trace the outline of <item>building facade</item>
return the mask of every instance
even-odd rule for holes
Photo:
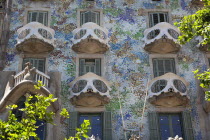
[[[177,135],[185,140],[207,140],[210,136],[209,118],[210,106],[209,102],[205,101],[204,90],[199,87],[199,81],[195,79],[192,71],[199,69],[203,71],[209,68],[209,53],[205,46],[198,46],[199,38],[181,46],[176,42],[180,33],[173,23],[179,21],[186,15],[192,14],[202,6],[201,2],[194,0],[59,0],[1,0],[0,5],[0,19],[1,33],[0,64],[0,118],[6,120],[9,112],[4,108],[10,104],[17,104],[22,108],[27,94],[34,94],[38,92],[44,95],[54,94],[58,101],[51,105],[50,109],[56,113],[54,121],[56,125],[46,124],[36,132],[42,140],[61,140],[65,137],[74,135],[77,127],[86,119],[91,120],[91,129],[87,134],[95,136],[97,140],[128,140],[133,134],[138,135],[144,140],[165,140],[169,137],[173,137]],[[59,112],[64,106],[70,113],[70,119],[60,120]],[[42,81],[44,85],[39,92],[32,86],[38,81]],[[14,114],[21,119],[21,113],[16,110]]]

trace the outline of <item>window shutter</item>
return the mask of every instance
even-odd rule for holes
[[[159,130],[158,115],[156,112],[149,112],[148,115],[149,128],[150,134],[150,140],[160,140]]]
[[[79,62],[79,76],[82,76],[84,74],[85,64],[85,59],[80,59]]]
[[[103,122],[104,120],[103,125],[103,140],[112,140],[112,124],[111,121],[112,123],[111,119],[112,121],[111,116],[111,112],[109,111],[107,111],[103,113]]]
[[[96,70],[96,74],[100,76],[101,76],[101,60],[99,59],[95,59]]]
[[[70,112],[70,118],[67,119],[68,126],[67,129],[67,138],[69,138],[71,136],[75,136],[76,132],[77,124],[78,113],[76,112]]]
[[[191,115],[189,111],[186,111],[182,112],[183,125],[184,133],[184,140],[194,140],[194,137],[192,124]]]

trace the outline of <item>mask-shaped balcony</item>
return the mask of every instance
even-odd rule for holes
[[[21,28],[17,30],[18,35],[16,48],[19,52],[32,53],[44,53],[53,51],[55,47],[54,42],[54,34],[55,34],[54,30],[48,27],[47,27],[40,23],[36,22],[30,22]]]
[[[163,75],[158,77],[157,77],[150,81],[148,87],[149,87],[148,92],[148,101],[152,104],[156,105],[157,106],[171,107],[180,106],[186,106],[188,103],[189,99],[187,96],[187,88],[188,84],[185,80],[185,79],[180,77],[173,73],[167,73]]]
[[[90,22],[83,24],[81,27],[74,30],[73,31],[74,37],[72,40],[73,44],[72,48],[75,52],[80,53],[87,53],[91,54],[96,53],[104,53],[109,49],[108,40],[109,42],[108,35],[108,30],[104,28],[103,28],[96,24],[91,22]]]
[[[111,90],[108,82],[103,78],[93,73],[89,72],[89,73],[79,77],[72,82],[71,83],[70,85],[71,89],[70,88],[71,95],[70,100],[72,104],[76,106],[87,107],[95,107],[102,106],[106,104],[110,101],[110,97],[109,92]]]
[[[166,22],[161,22],[150,28],[145,30],[144,33],[144,42],[145,40],[144,48],[147,52],[152,53],[157,53],[161,54],[168,53],[175,53],[179,51],[180,47],[180,45],[176,43],[177,40],[180,33],[178,29],[170,24]]]
[[[191,5],[189,6],[194,7],[200,8],[204,6],[204,2],[201,0],[191,0],[191,4],[190,2]]]

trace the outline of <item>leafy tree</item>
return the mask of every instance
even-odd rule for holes
[[[181,34],[178,39],[178,42],[181,44],[185,44],[193,39],[198,36],[202,37],[202,42],[201,40],[200,45],[204,45],[203,46],[207,45],[206,47],[208,46],[208,50],[210,50],[210,48],[208,45],[210,44],[210,0],[201,0],[199,1],[203,1],[204,7],[196,12],[196,13],[191,15],[185,16],[184,17],[180,22],[174,24],[177,26],[178,26],[181,32]],[[200,81],[200,86],[204,88],[210,88],[210,69],[207,70],[202,73],[197,73],[200,71],[198,70],[194,71],[195,77],[199,79]],[[210,101],[210,92],[209,90],[205,92],[205,99],[208,101]]]
[[[203,8],[199,10],[194,14],[186,16],[179,22],[174,24],[177,26],[178,26],[182,34],[179,36],[178,41],[180,44],[184,44],[188,42],[196,37],[200,36],[204,39],[199,43],[202,45],[210,44],[210,0],[203,0],[204,6]]]
[[[12,113],[12,110],[17,109],[18,105],[10,105],[7,107],[9,110],[9,114],[8,121],[4,121],[0,120],[0,139],[3,140],[28,140],[32,137],[34,137],[34,139],[39,139],[36,133],[35,134],[36,129],[40,127],[41,126],[36,126],[37,119],[43,121],[43,122],[53,124],[53,118],[55,114],[53,111],[47,110],[47,108],[58,99],[52,97],[54,96],[51,94],[47,97],[44,96],[39,94],[34,95],[36,96],[30,95],[29,94],[25,102],[25,108],[19,109],[24,114],[21,120],[18,120],[15,115],[15,114]],[[89,120],[85,120],[81,125],[81,128],[76,128],[77,132],[75,137],[71,137],[67,140],[75,140],[73,139],[81,140],[82,136],[86,138],[88,137],[87,134],[88,129],[90,124]],[[66,109],[62,109],[60,113],[61,116],[67,118],[69,117],[69,113]],[[42,82],[39,81],[37,85],[33,86],[37,89],[41,89],[40,88],[42,85],[43,87]],[[34,100],[35,97],[35,102]]]

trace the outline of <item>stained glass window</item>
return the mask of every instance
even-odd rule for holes
[[[175,137],[177,134],[179,137],[183,137],[182,127],[181,118],[181,114],[159,114],[159,122],[160,132],[161,140],[166,140],[170,137]]]
[[[80,114],[79,119],[79,125],[85,120],[90,120],[91,126],[90,125],[91,129],[89,129],[88,134],[90,136],[94,135],[96,139],[100,140],[98,139],[102,140],[102,127],[103,121],[102,114]],[[85,138],[82,139],[85,140]]]

